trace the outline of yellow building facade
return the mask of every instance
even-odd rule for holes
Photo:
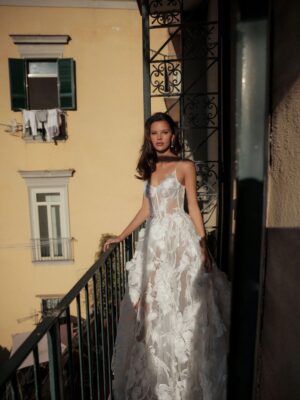
[[[11,129],[0,124],[0,185],[1,189],[0,208],[0,308],[1,312],[0,345],[11,349],[11,335],[20,332],[31,331],[41,318],[41,299],[49,299],[63,296],[93,263],[101,235],[108,232],[118,234],[134,215],[142,201],[142,183],[134,177],[136,164],[143,134],[142,42],[141,19],[138,9],[129,9],[18,7],[2,6],[0,12],[1,59],[0,64],[1,87],[0,106],[0,123],[10,125],[12,120],[23,123],[21,111],[11,111],[11,101],[8,59],[21,57],[18,47],[9,35],[68,35],[71,39],[63,48],[63,57],[74,59],[76,67],[76,90],[77,108],[66,113],[68,139],[56,143],[39,140],[25,140],[21,132],[11,133],[5,131]],[[29,197],[37,194],[29,184],[33,181],[46,182],[40,193],[40,200],[48,196],[47,184],[54,177],[58,187],[64,179],[65,213],[73,250],[71,256],[49,260],[45,257],[33,257],[37,246],[31,241],[34,230],[34,208],[31,202],[39,197]],[[51,196],[54,205],[47,215],[51,219],[55,213],[55,197]]]

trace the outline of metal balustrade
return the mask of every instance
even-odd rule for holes
[[[120,243],[114,245],[98,259],[60,302],[53,311],[51,316],[45,318],[16,351],[9,361],[1,367],[0,376],[0,400],[63,399],[92,399],[105,400],[112,397],[112,382],[111,361],[116,334],[120,303],[123,297],[127,283],[126,262],[132,258],[137,237],[137,230],[133,234]]]
[[[69,260],[73,260],[73,238],[45,238],[43,239],[31,239],[32,247],[32,257],[33,261],[40,261],[38,262],[46,261]]]

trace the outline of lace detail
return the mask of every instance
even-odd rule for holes
[[[128,285],[121,305],[116,342],[112,362],[114,376],[113,385],[114,400],[225,400],[226,395],[228,334],[229,324],[230,296],[230,285],[224,273],[218,269],[214,262],[212,273],[205,273],[203,266],[203,258],[199,244],[199,237],[189,216],[183,209],[185,189],[178,181],[175,170],[164,178],[156,187],[146,182],[144,190],[151,204],[151,215],[144,228],[140,230],[134,256],[126,265],[128,272]],[[136,314],[132,306],[139,300],[139,306]]]

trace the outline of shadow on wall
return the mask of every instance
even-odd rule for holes
[[[300,399],[300,383],[299,379],[300,363],[300,303],[299,299],[300,293],[299,285],[300,281],[300,248],[299,244],[300,228],[268,228],[267,233],[267,244],[264,306],[263,311],[261,342],[261,369],[260,394],[259,399],[267,400]]]
[[[287,2],[280,0],[275,0],[273,3],[273,24],[274,28],[272,42],[273,40],[273,75],[277,78],[273,80],[272,109],[275,111],[276,107],[289,91],[295,81],[299,79],[300,75],[300,54],[299,50],[300,38],[299,20],[300,10],[300,2],[297,0],[290,0]]]

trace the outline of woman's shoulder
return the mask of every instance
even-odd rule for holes
[[[187,158],[181,158],[179,162],[183,164],[194,164],[194,161]]]
[[[178,163],[178,167],[183,171],[188,171],[195,170],[195,166],[194,161],[189,159],[183,158]]]

